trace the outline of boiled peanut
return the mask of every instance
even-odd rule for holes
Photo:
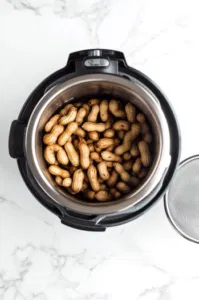
[[[107,190],[107,186],[106,185],[102,183],[101,185],[100,183],[100,190]]]
[[[106,163],[107,167],[108,168],[112,168],[113,166],[113,162],[111,161],[103,161]]]
[[[101,154],[101,155],[103,159],[103,160],[113,162],[111,161],[121,162],[122,160],[123,159],[119,156],[111,152],[107,151],[103,151]]]
[[[81,124],[83,121],[87,113],[86,109],[83,107],[81,107],[78,111],[76,117],[76,122],[79,124]]]
[[[99,173],[100,177],[104,180],[105,180],[105,181],[109,179],[110,175],[108,171],[107,166],[105,162],[100,162],[97,166]]]
[[[69,162],[68,156],[67,155],[65,151],[61,146],[60,149],[57,153],[57,159],[59,163],[63,165],[67,165]]]
[[[87,140],[87,144],[93,144],[93,140],[89,139]]]
[[[115,146],[119,145],[121,141],[120,140],[119,138],[115,138],[114,141]]]
[[[77,104],[76,102],[74,106],[78,108],[82,106],[82,103],[78,102]]]
[[[139,124],[138,123],[134,123],[131,127],[132,137],[132,142],[139,136],[141,128]]]
[[[75,192],[80,192],[82,188],[83,184],[84,176],[84,172],[81,170],[83,169],[79,169],[75,171],[73,175],[72,186],[72,190]]]
[[[108,115],[108,118],[105,124],[106,128],[106,129],[110,129],[112,127],[113,121],[113,117],[110,115]]]
[[[88,146],[90,152],[96,151],[95,150],[93,143],[89,143]]]
[[[138,116],[136,118],[138,122],[142,124],[145,123],[146,123],[146,119],[144,115],[145,114],[140,113],[136,115]]]
[[[99,176],[98,181],[100,184],[104,182],[104,180],[100,177]]]
[[[119,182],[116,184],[116,188],[120,191],[124,193],[128,193],[130,191],[130,187],[124,182]]]
[[[113,138],[104,138],[100,139],[97,143],[97,147],[101,149],[104,149],[110,146],[114,145],[115,141]]]
[[[93,200],[95,197],[95,192],[92,190],[87,190],[84,192],[84,196],[90,200]]]
[[[46,132],[50,132],[52,129],[57,123],[60,117],[60,114],[57,114],[52,117],[50,119],[46,124],[45,126],[45,130]]]
[[[125,105],[125,109],[127,117],[128,122],[132,123],[135,122],[136,118],[136,110],[135,106],[130,103],[129,103]]]
[[[66,125],[71,122],[75,121],[77,113],[77,108],[73,106],[69,109],[69,110],[67,114],[68,115],[65,115],[62,117],[61,118],[59,121],[60,124],[62,125]]]
[[[95,152],[94,152],[90,153],[90,155],[91,159],[98,163],[102,161],[102,159],[99,154],[100,153]]]
[[[97,146],[97,144],[95,144],[94,147],[96,152],[99,153],[100,153],[102,149]]]
[[[148,133],[150,133],[150,128],[148,124],[146,123],[142,123],[141,126],[141,133],[144,135]]]
[[[141,160],[144,167],[149,167],[151,163],[151,156],[148,144],[144,141],[140,141],[138,144],[139,152],[140,150]]]
[[[85,122],[82,126],[83,129],[90,132],[90,131],[94,131],[101,132],[105,131],[106,127],[104,123],[97,123],[89,122]]]
[[[119,132],[118,130],[118,136],[121,140],[122,139],[124,138],[125,132],[124,130],[120,130]]]
[[[96,122],[97,120],[98,115],[99,111],[99,105],[95,104],[97,105],[93,105],[91,111],[88,116],[88,122]]]
[[[73,108],[73,104],[69,103],[70,104],[66,104],[66,106],[62,109],[60,111],[60,115],[62,115],[62,116],[66,115],[71,108],[72,106]]]
[[[93,106],[99,104],[100,100],[99,102],[99,99],[91,99],[88,101],[88,105]]]
[[[71,137],[72,134],[76,131],[78,127],[78,123],[76,122],[72,122],[68,124],[64,132],[60,135],[58,140],[58,144],[62,146],[68,141],[69,137]]]
[[[72,188],[70,187],[66,187],[66,188],[69,193],[70,194],[74,195],[78,193],[79,192],[74,192]]]
[[[51,165],[48,169],[51,174],[57,176],[61,176],[59,177],[65,178],[70,177],[70,173],[66,170],[62,169],[59,167],[55,165]]]
[[[44,157],[46,161],[50,164],[54,164],[54,165],[56,164],[57,166],[58,163],[55,156],[55,152],[58,152],[59,151],[61,147],[59,145],[55,144],[54,144],[50,146],[47,146],[44,151]]]
[[[64,147],[68,155],[68,157],[72,165],[76,167],[79,166],[79,156],[72,143],[70,142],[66,142],[66,145],[65,143]]]
[[[106,148],[107,151],[112,152],[115,147],[115,145],[111,145],[113,146],[109,146],[108,148]]]
[[[43,140],[44,144],[50,145],[55,144],[60,134],[64,131],[64,127],[61,125],[55,125],[52,129],[50,133],[44,135]]]
[[[118,174],[114,169],[111,174],[109,180],[108,178],[107,185],[110,187],[116,186],[115,185],[118,179]]]
[[[79,146],[80,158],[80,163],[83,169],[87,169],[89,167],[90,163],[90,157],[89,159],[90,152],[89,148],[87,144],[83,142],[80,142]]]
[[[150,144],[152,141],[152,134],[150,133],[145,133],[147,134],[143,135],[143,139],[145,142]]]
[[[63,177],[62,179],[60,176],[56,176],[55,178],[55,182],[59,185],[62,186]]]
[[[72,138],[71,135],[68,139],[69,142],[72,142]]]
[[[89,114],[90,108],[88,104],[85,103],[81,106],[86,109],[86,116]]]
[[[90,139],[94,141],[98,141],[99,139],[99,133],[96,131],[91,131],[93,132],[89,132],[89,134],[88,134]]]
[[[143,178],[147,175],[148,171],[147,169],[143,168],[142,168],[138,175],[138,178],[142,179]]]
[[[132,169],[133,173],[138,174],[140,171],[142,167],[142,163],[140,158],[137,158],[133,165]]]
[[[131,185],[134,187],[138,186],[140,182],[140,181],[137,177],[133,176],[132,176],[129,183]]]
[[[99,201],[107,201],[111,200],[111,195],[106,191],[100,191],[95,194],[95,199],[97,199]]]
[[[123,144],[119,146],[115,149],[115,153],[118,155],[122,155],[125,152],[129,151],[131,147],[133,141],[139,136],[140,132],[140,125],[136,123],[135,122],[132,126],[130,131],[127,131],[125,135],[123,140]]]
[[[112,152],[115,147],[120,143],[120,140],[118,138],[114,138],[114,142],[113,145],[110,146],[106,148],[107,151]]]
[[[132,160],[128,160],[124,162],[123,165],[123,166],[126,171],[130,171],[131,170],[133,165],[133,161]]]
[[[108,106],[109,108],[108,101],[106,100],[102,100],[100,104],[100,117],[103,122],[106,122],[108,119]]]
[[[104,132],[104,137],[109,138],[110,138],[114,137],[115,131],[112,129],[106,129]]]
[[[112,99],[109,104],[109,109],[112,114],[116,117],[120,118],[124,118],[126,115],[124,111],[120,109],[119,110],[119,105],[118,101],[117,101],[113,99]]]
[[[110,191],[111,195],[112,194],[115,199],[116,197],[116,199],[121,197],[121,193],[114,188],[111,188]]]
[[[125,171],[124,167],[119,163],[114,163],[113,165],[115,169],[115,170],[119,175],[124,182],[126,182],[130,181],[131,176],[130,175],[127,171]]]
[[[87,144],[93,144],[93,140],[89,139],[87,140]]]
[[[137,144],[133,144],[131,148],[130,153],[132,157],[136,157],[140,155],[140,154]]]
[[[131,130],[129,131],[127,131],[125,135],[123,140],[123,144],[118,146],[117,148],[116,146],[115,153],[115,154],[120,155],[121,155],[126,152],[130,150],[133,138]]]
[[[84,192],[87,188],[88,190],[88,183],[84,180],[81,191]],[[84,175],[85,177],[85,174]]]
[[[87,144],[86,140],[82,137],[78,136],[80,137],[78,137],[79,143],[83,143]]]
[[[116,122],[113,124],[113,129],[117,131],[123,130],[128,131],[130,126],[129,127],[129,123],[127,121],[123,120],[120,120]]]
[[[95,192],[98,192],[100,189],[100,185],[97,178],[97,170],[95,166],[91,165],[90,165],[88,169],[87,174],[89,180],[92,188]]]
[[[86,135],[86,133],[82,128],[78,127],[74,133],[76,135],[80,137],[85,137]]]
[[[125,152],[123,155],[123,159],[126,160],[130,160],[131,159],[131,155],[130,152]]]
[[[70,178],[65,178],[62,182],[62,186],[66,187],[70,187],[72,183],[72,179],[69,177]]]

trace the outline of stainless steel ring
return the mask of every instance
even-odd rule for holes
[[[25,138],[25,151],[29,167],[34,177],[42,189],[55,201],[69,209],[82,213],[95,215],[106,214],[112,214],[126,210],[140,203],[147,198],[150,200],[158,190],[170,164],[170,140],[168,124],[157,97],[145,86],[137,80],[130,81],[114,75],[98,74],[94,74],[76,77],[54,87],[43,96],[35,108],[30,117],[27,128]],[[94,95],[100,93],[104,93],[130,101],[139,107],[148,117],[152,125],[156,140],[156,154],[155,161],[148,176],[143,184],[134,192],[129,194],[114,202],[103,204],[88,204],[79,200],[72,196],[63,192],[60,188],[56,186],[48,173],[43,157],[42,142],[42,134],[45,123],[57,109],[67,102],[83,96]]]

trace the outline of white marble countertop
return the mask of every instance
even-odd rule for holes
[[[26,187],[19,173],[16,162],[8,156],[8,135],[11,121],[16,118],[26,98],[38,83],[49,74],[65,65],[69,53],[78,50],[98,47],[123,51],[126,56],[128,64],[142,71],[154,80],[166,93],[177,113],[182,133],[182,158],[198,153],[199,143],[198,137],[199,117],[198,80],[199,58],[199,43],[198,34],[199,22],[197,1],[169,0],[165,1],[151,0],[25,0],[0,0],[0,135],[1,139],[0,162],[0,300],[122,300],[164,300],[189,299],[194,300],[199,298],[199,246],[189,242],[178,235],[168,222],[164,212],[162,199],[147,213],[138,219],[123,226],[109,229],[104,233],[92,233],[75,230],[60,224],[60,220],[37,202]]]

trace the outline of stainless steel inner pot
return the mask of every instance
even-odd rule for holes
[[[159,190],[170,163],[170,138],[168,124],[157,97],[144,85],[135,79],[131,81],[114,75],[98,74],[92,74],[76,77],[66,81],[55,86],[45,93],[35,108],[30,117],[25,136],[25,151],[29,167],[34,177],[43,190],[52,200],[69,209],[80,213],[96,215],[121,213],[140,205],[144,201],[149,202]],[[101,94],[106,94],[123,100],[132,102],[145,113],[151,125],[155,139],[154,156],[154,160],[147,177],[137,189],[117,200],[111,202],[101,203],[88,203],[69,194],[57,186],[47,169],[47,165],[43,156],[43,147],[42,138],[44,125],[53,114],[65,103],[75,101],[84,97],[94,97]]]

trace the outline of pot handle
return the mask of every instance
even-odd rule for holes
[[[105,217],[103,216],[91,216],[89,220],[89,218],[85,219],[83,219],[78,215],[75,214],[75,216],[71,215],[67,210],[63,208],[62,209],[58,208],[61,210],[62,216],[60,217],[61,221],[61,223],[73,228],[86,231],[100,232],[104,232],[106,229],[106,227],[99,224],[99,222]]]
[[[69,56],[67,64],[67,67],[69,70],[75,68],[76,77],[77,76],[92,73],[105,73],[118,74],[118,70],[119,64],[122,64],[126,66],[126,61],[123,53],[118,51],[102,49],[87,49],[89,50],[85,50],[72,53]]]
[[[11,125],[9,137],[9,153],[12,158],[17,158],[24,157],[24,149],[23,145],[24,137],[26,126],[26,124],[18,121],[19,120],[14,120]]]
[[[96,225],[95,222],[80,219],[69,216],[66,217],[68,218],[65,218],[61,219],[61,223],[70,227],[81,230],[88,231],[99,232],[103,232],[107,229],[106,228],[100,225]]]

